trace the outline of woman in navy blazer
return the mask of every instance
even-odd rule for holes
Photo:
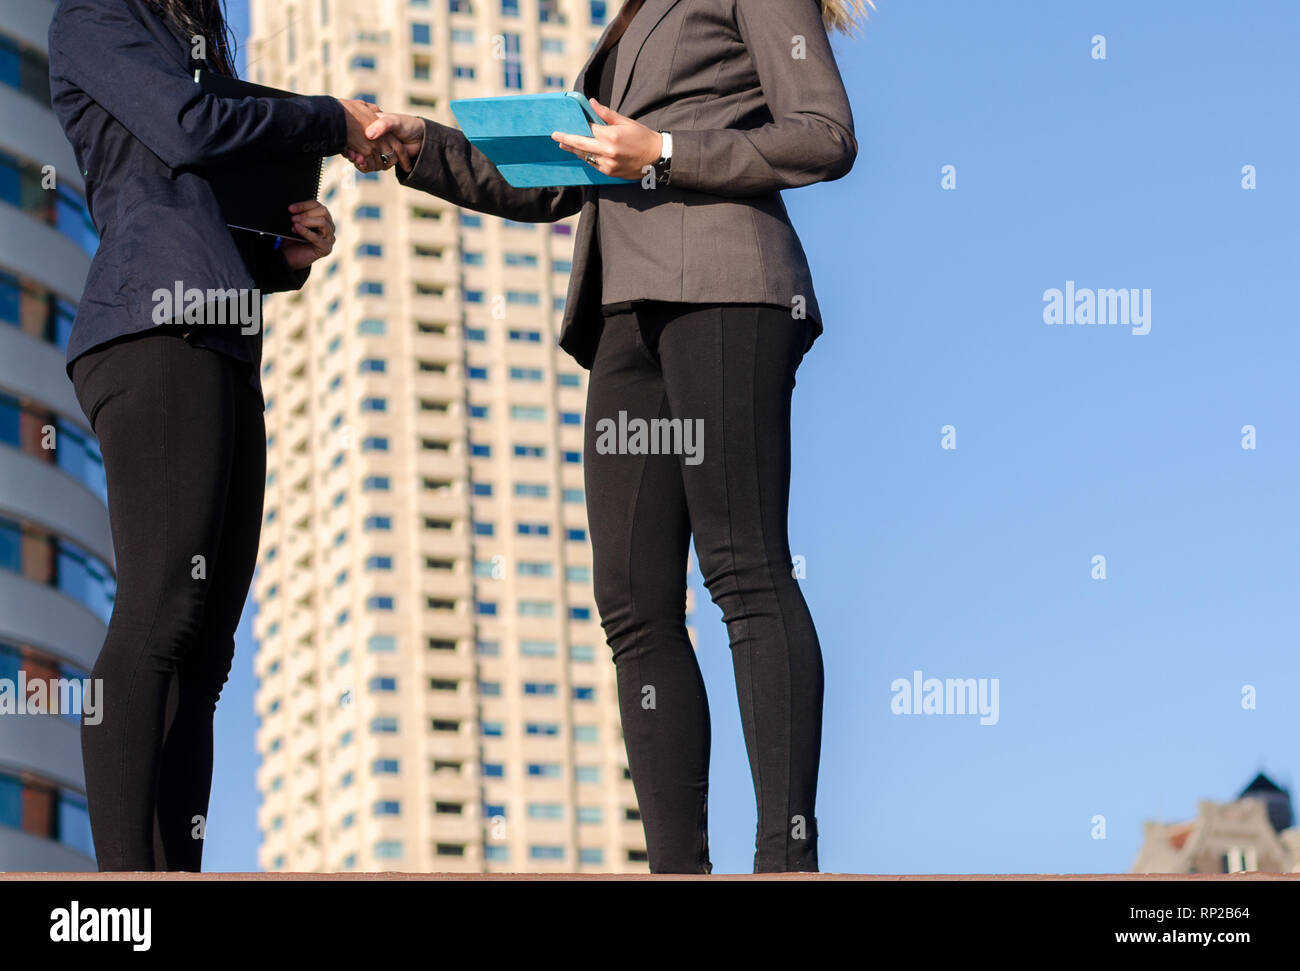
[[[102,445],[116,563],[117,594],[106,640],[92,674],[102,688],[103,716],[97,725],[82,724],[82,746],[92,831],[100,870],[200,870],[211,782],[213,715],[233,657],[235,631],[252,577],[261,523],[265,468],[265,428],[259,379],[261,294],[301,288],[314,262],[332,252],[335,228],[329,213],[314,200],[291,207],[299,243],[228,229],[212,176],[227,166],[247,166],[252,179],[259,161],[319,158],[349,149],[369,167],[386,169],[395,159],[362,133],[377,113],[366,104],[323,97],[230,100],[201,94],[194,69],[235,74],[219,0],[61,0],[49,32],[51,100],[84,175],[88,205],[101,239],[88,276],[68,346],[68,367],[79,401]],[[172,304],[172,294],[199,293],[189,307]]]

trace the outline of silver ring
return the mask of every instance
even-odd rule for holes
[[[585,158],[586,162],[591,165],[595,165],[597,163],[597,159],[593,154],[588,154]]]
[[[386,165],[391,161],[392,155],[384,153],[380,157],[382,163]]]

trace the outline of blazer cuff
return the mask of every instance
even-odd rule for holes
[[[672,137],[671,179],[669,184],[674,188],[693,190],[697,189],[700,183],[701,159],[701,131],[691,130],[673,130]]]
[[[310,276],[311,268],[295,269],[290,267],[282,250],[276,249],[269,253],[263,266],[262,278],[259,282],[260,289],[267,293],[287,292],[301,290]]]
[[[404,171],[398,166],[395,172],[396,177],[402,185],[415,189],[432,193],[445,173],[441,160],[441,155],[436,148],[437,140],[444,138],[444,133],[452,130],[429,119],[424,119],[425,131],[420,151],[409,173]]]
[[[304,96],[304,100],[308,102],[315,114],[320,120],[319,139],[304,143],[303,148],[307,154],[329,157],[342,154],[347,147],[347,114],[340,101],[332,96]]]

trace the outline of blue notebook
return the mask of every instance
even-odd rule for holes
[[[591,136],[591,126],[605,124],[591,108],[585,97],[576,91],[521,95],[453,100],[449,105],[460,127],[471,143],[493,162],[510,185],[521,188],[583,185],[627,184],[634,181],[605,175],[580,158],[565,150],[550,137],[554,131]]]

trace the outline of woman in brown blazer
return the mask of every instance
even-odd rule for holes
[[[366,131],[372,139],[395,134],[406,148],[398,179],[463,207],[519,221],[552,221],[582,211],[559,345],[590,371],[584,460],[596,600],[616,668],[622,724],[653,872],[710,873],[706,823],[710,725],[705,689],[685,624],[688,549],[693,534],[704,582],[727,623],[757,805],[756,872],[818,870],[815,800],[822,723],[823,667],[817,633],[792,571],[787,535],[791,398],[797,366],[823,328],[808,266],[780,190],[845,176],[857,155],[852,116],[827,33],[851,30],[864,0],[627,0],[575,83],[606,123],[590,137],[556,134],[556,141],[603,173],[637,181],[627,185],[515,189],[457,129],[408,116],[384,115]],[[676,433],[665,449],[639,448],[609,431],[638,421]]]

